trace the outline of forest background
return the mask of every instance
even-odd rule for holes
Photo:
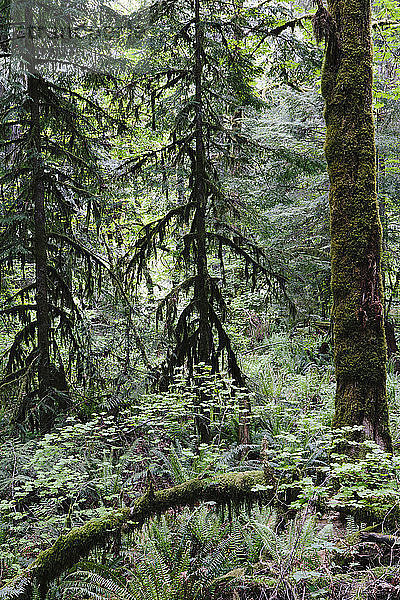
[[[389,353],[388,395],[394,455],[370,441],[352,437],[351,444],[361,448],[361,459],[354,461],[341,451],[350,431],[332,430],[335,382],[332,353],[328,179],[324,154],[325,127],[320,84],[324,44],[316,44],[312,24],[315,7],[308,3],[168,2],[129,7],[80,3],[2,3],[1,38],[1,331],[2,465],[0,477],[1,597],[198,599],[387,597],[399,592],[395,538],[398,520],[399,488],[398,309],[399,257],[398,54],[398,4],[386,1],[373,3],[374,85],[379,210],[383,229],[384,312]],[[27,566],[58,538],[69,535],[32,583]],[[146,518],[127,523],[125,510],[144,498]],[[147,517],[180,504],[192,506],[151,520]],[[90,523],[90,543],[79,542],[79,528]],[[156,495],[171,487],[186,497]]]

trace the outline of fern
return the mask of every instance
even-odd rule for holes
[[[79,564],[73,572],[64,579],[63,586],[63,597],[67,599],[80,597],[83,593],[89,598],[96,600],[136,600],[136,598],[127,588],[123,583],[121,569],[116,562],[110,564],[106,566],[90,561],[84,561]]]
[[[29,593],[31,589],[31,583],[28,578],[17,578],[13,580],[8,584],[0,588],[0,598],[10,599],[15,598],[19,598],[25,593]]]

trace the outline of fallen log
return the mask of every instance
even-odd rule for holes
[[[393,546],[400,543],[400,538],[394,535],[381,534],[377,533],[369,532],[361,532],[360,537],[361,541],[380,544],[384,544],[389,546]]]
[[[197,478],[170,488],[155,491],[151,488],[134,502],[133,507],[116,510],[104,517],[92,520],[80,527],[76,527],[61,535],[49,549],[42,551],[23,573],[17,576],[0,589],[0,598],[11,600],[31,600],[35,587],[39,589],[41,598],[45,598],[49,584],[69,569],[81,559],[88,555],[92,549],[106,546],[110,541],[141,526],[151,517],[162,513],[170,509],[186,506],[192,507],[200,502],[213,501],[219,506],[237,509],[244,506],[248,507],[257,502],[267,503],[273,499],[275,493],[274,486],[265,481],[264,471],[248,471],[223,474],[210,478]]]

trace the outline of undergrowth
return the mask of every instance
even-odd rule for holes
[[[146,393],[140,400],[128,401],[119,413],[96,412],[84,419],[78,413],[58,422],[54,431],[40,438],[20,439],[4,430],[0,464],[0,562],[2,583],[22,571],[36,555],[54,541],[59,534],[118,507],[128,506],[150,487],[159,488],[222,472],[264,468],[276,489],[274,508],[266,507],[241,513],[231,522],[228,515],[217,514],[213,503],[164,515],[123,540],[120,549],[95,553],[80,563],[49,589],[48,599],[145,600],[245,600],[267,598],[285,600],[312,598],[366,598],[377,580],[397,582],[393,570],[394,559],[368,562],[369,576],[359,555],[360,531],[374,523],[375,531],[396,533],[400,502],[400,458],[383,453],[373,442],[362,442],[363,458],[355,463],[336,450],[348,436],[348,431],[330,432],[334,406],[334,382],[331,356],[320,352],[322,337],[302,331],[270,334],[267,347],[242,354],[250,391],[238,390],[226,376],[217,376],[201,368],[198,375],[206,386],[208,401],[200,409],[208,418],[211,435],[209,444],[198,444],[195,425],[198,407],[195,386],[189,387],[181,373],[177,373],[173,387],[166,393]],[[397,447],[400,415],[397,375],[389,374],[388,389],[394,442]],[[252,404],[250,427],[253,445],[244,449],[237,441],[244,393]]]

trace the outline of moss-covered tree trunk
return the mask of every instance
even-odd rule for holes
[[[320,0],[315,22],[316,32],[326,37],[326,53],[322,82],[327,130],[325,150],[330,180],[332,287],[333,296],[335,363],[337,386],[334,426],[339,427],[357,425],[364,427],[364,437],[375,440],[384,449],[391,450],[386,390],[386,348],[383,318],[383,297],[381,271],[381,241],[382,235],[377,202],[374,127],[372,108],[372,74],[371,7],[370,0],[328,0],[328,12],[324,9]]]
[[[43,180],[44,176],[41,155],[40,115],[38,86],[40,81],[36,75],[28,74],[28,90],[31,126],[32,160],[32,204],[34,215],[34,249],[36,284],[37,341],[38,345],[38,361],[37,366],[39,386],[39,396],[43,404],[41,408],[40,427],[42,431],[49,431],[54,417],[49,403],[50,381],[50,323],[48,295],[47,268],[48,270],[47,247],[46,214],[45,207],[45,192]]]

